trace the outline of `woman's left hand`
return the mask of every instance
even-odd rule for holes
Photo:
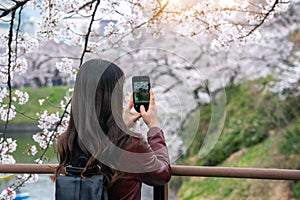
[[[134,105],[133,98],[133,94],[131,94],[129,102],[127,107],[123,113],[123,118],[124,122],[127,127],[127,128],[131,128],[134,124],[141,116],[141,114],[139,113],[132,113],[131,110],[132,109]]]

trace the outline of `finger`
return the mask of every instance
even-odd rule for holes
[[[128,107],[127,107],[130,112],[131,109],[134,105],[133,98],[133,93],[131,93],[129,102],[128,103]]]
[[[155,101],[154,96],[152,89],[150,89],[150,103],[148,104],[153,105],[155,105]]]
[[[145,108],[142,104],[140,107],[140,113],[142,116],[146,113]]]
[[[141,114],[139,113],[135,114],[132,114],[132,118],[133,122],[136,122],[141,116]]]

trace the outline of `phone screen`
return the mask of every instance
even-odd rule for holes
[[[132,78],[133,89],[134,107],[139,113],[140,111],[139,109],[141,105],[145,105],[144,106],[147,111],[149,104],[150,94],[149,92],[150,88],[150,84],[149,77],[145,76],[136,76]]]
[[[140,81],[142,82],[134,82],[134,98],[136,99],[134,99],[136,103],[148,103],[149,101],[150,96],[149,91],[149,82],[145,81]]]

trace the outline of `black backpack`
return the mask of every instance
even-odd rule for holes
[[[89,168],[85,174],[88,174],[81,178],[81,173],[84,168],[78,167],[67,166],[65,169],[67,175],[58,176],[56,180],[55,187],[55,199],[58,200],[108,200],[107,190],[105,186],[105,176],[96,172],[99,172],[99,168]]]

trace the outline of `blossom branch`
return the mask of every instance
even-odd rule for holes
[[[125,33],[117,40],[111,45],[113,46],[118,44],[122,41],[129,35],[133,33],[137,30],[141,28],[150,22],[152,22],[156,20],[159,16],[160,15],[163,13],[164,9],[168,6],[169,2],[168,0],[152,17],[148,20],[139,24],[132,28],[129,32]],[[110,49],[108,48],[104,49],[101,51],[106,51]]]
[[[242,39],[247,37],[251,35],[256,30],[261,26],[263,25],[266,20],[270,15],[273,11],[274,12],[276,5],[279,4],[279,0],[275,0],[274,4],[272,6],[264,16],[262,20],[252,29],[245,35],[244,36],[240,36],[239,39]]]
[[[41,155],[38,160],[43,160],[44,156],[45,158],[46,153],[50,146],[51,142],[55,137],[59,127],[62,123],[64,116],[68,113],[67,110],[71,102],[71,98],[66,105],[62,115],[61,116],[59,122],[57,122],[52,134],[51,135],[49,138],[49,140],[47,142],[46,147],[43,151]]]

